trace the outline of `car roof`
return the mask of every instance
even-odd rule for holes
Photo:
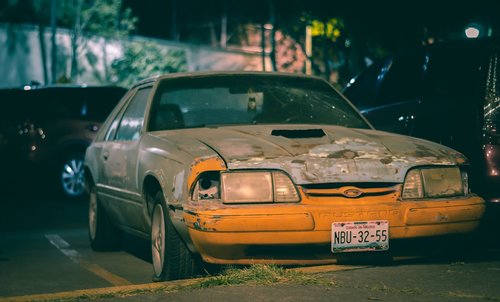
[[[206,77],[229,76],[265,76],[288,77],[320,80],[326,82],[323,78],[315,76],[302,74],[279,72],[250,71],[197,71],[193,72],[189,72],[173,73],[154,76],[143,80],[133,85],[133,88],[139,86],[149,83],[166,79],[194,78]]]
[[[86,89],[97,90],[104,89],[114,89],[126,91],[127,89],[119,86],[111,85],[96,85],[74,84],[60,84],[38,85],[34,85],[28,84],[22,87],[10,87],[0,88],[0,92],[3,91],[20,91],[43,90],[63,90]]]

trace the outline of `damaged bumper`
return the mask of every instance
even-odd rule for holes
[[[184,211],[184,220],[187,225],[190,238],[203,260],[210,263],[229,264],[275,263],[282,264],[318,264],[335,262],[335,256],[330,252],[332,222],[368,221],[373,220],[389,220],[389,239],[414,238],[473,232],[478,228],[485,211],[484,200],[476,195],[443,201],[391,201],[375,203],[358,199],[354,207],[352,201],[347,202],[333,199],[319,203],[304,198],[300,204],[278,204],[252,205],[203,210],[199,208],[195,211]]]

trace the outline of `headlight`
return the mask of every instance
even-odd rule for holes
[[[277,171],[257,171],[253,172],[226,172],[221,174],[222,192],[222,199],[224,203],[261,203],[284,202],[297,202],[300,200],[296,188],[288,176],[281,172]]]
[[[402,197],[404,199],[440,198],[444,197],[463,196],[468,194],[468,176],[466,172],[461,170],[457,167],[443,167],[441,168],[421,168],[410,170],[407,175],[404,183]]]

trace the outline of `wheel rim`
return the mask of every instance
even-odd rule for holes
[[[94,240],[96,235],[97,221],[97,198],[96,194],[95,189],[92,189],[89,200],[89,230],[91,239]]]
[[[152,257],[154,272],[155,276],[159,277],[161,275],[164,262],[165,236],[164,229],[165,231],[165,223],[164,218],[163,207],[159,204],[157,204],[154,209],[152,220],[151,241]]]
[[[78,196],[84,193],[85,187],[84,177],[83,160],[77,158],[73,158],[64,163],[61,176],[62,182],[62,186],[65,193],[70,196]]]

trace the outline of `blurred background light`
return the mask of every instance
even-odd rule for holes
[[[465,34],[467,38],[471,39],[475,38],[478,38],[480,34],[480,30],[477,28],[473,26],[468,26],[465,30]]]

